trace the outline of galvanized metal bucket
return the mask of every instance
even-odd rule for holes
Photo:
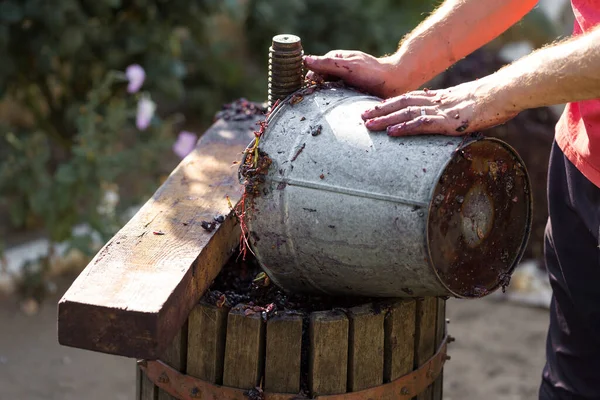
[[[251,246],[258,260],[273,281],[289,291],[388,297],[451,296],[468,298],[484,296],[506,284],[527,243],[530,231],[532,202],[526,168],[516,152],[507,144],[497,139],[437,136],[388,137],[385,132],[372,132],[366,129],[360,116],[363,111],[382,100],[347,88],[328,85],[298,91],[273,110],[258,149],[271,159],[270,168],[247,214]]]

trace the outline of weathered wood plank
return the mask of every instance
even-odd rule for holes
[[[266,392],[281,393],[299,393],[300,389],[302,326],[303,321],[301,315],[285,314],[271,317],[267,322],[266,341],[265,372],[264,388]]]
[[[222,384],[226,329],[227,323],[227,317],[229,310],[227,307],[218,307],[202,302],[192,310],[188,319],[188,340],[187,363],[187,374],[215,384]]]
[[[415,345],[415,359],[414,365],[415,369],[426,362],[430,358],[434,355],[435,351],[436,328],[437,318],[436,309],[437,311],[437,298],[433,297],[429,297],[422,300],[417,301],[416,313],[417,315]],[[431,400],[433,397],[433,389],[431,384],[428,388],[416,397],[417,400]]]
[[[348,310],[349,324],[349,349],[348,372],[348,390],[352,392],[358,391],[383,384],[384,364],[384,323],[385,313],[380,310],[375,310],[372,304],[366,304],[366,305],[355,307]]]
[[[215,123],[202,137],[195,150],[183,160],[166,181],[132,219],[98,253],[61,299],[58,306],[58,339],[61,344],[85,349],[137,358],[154,359],[167,347],[183,324],[192,308],[218,273],[238,243],[239,227],[232,216],[211,233],[201,227],[201,220],[212,220],[216,215],[229,213],[226,195],[235,203],[240,197],[242,188],[237,179],[237,168],[232,168],[232,161],[241,159],[241,153],[253,137],[252,129],[256,121],[226,122],[221,120]]]
[[[415,300],[401,300],[391,305],[385,320],[385,351],[384,382],[388,383],[412,371],[414,366],[415,337],[416,305]]]
[[[158,400],[158,389],[148,377],[143,373],[141,373],[141,386],[140,393],[141,391],[140,400]]]
[[[246,316],[244,310],[240,307],[233,308],[228,316],[224,363],[223,384],[225,386],[244,389],[250,389],[259,385],[264,363],[265,325],[260,313],[256,313]]]
[[[446,300],[438,297],[437,304],[437,319],[435,347],[437,351],[437,349],[441,344],[446,334]],[[433,400],[442,400],[443,396],[443,368],[441,374],[433,384]]]
[[[329,311],[313,312],[310,318],[310,326],[309,330],[310,340],[309,371],[309,390],[313,396],[345,393],[347,389],[348,345],[349,322],[347,316],[341,312]]]
[[[160,357],[161,361],[180,372],[185,372],[186,370],[187,333],[187,324],[185,324],[176,335],[171,344]],[[158,393],[158,400],[179,400],[159,388]]]
[[[142,400],[142,371],[138,365],[136,363],[135,370],[135,400]]]
[[[135,400],[144,400],[141,398],[142,380],[142,373],[140,368],[136,363],[136,377],[135,390],[136,388],[135,395]]]

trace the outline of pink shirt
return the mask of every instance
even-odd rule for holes
[[[600,188],[600,99],[584,101],[569,103],[559,121],[556,130],[556,142],[566,156],[578,169],[588,179]],[[575,16],[575,21],[573,34],[577,35],[591,31],[596,26],[600,24],[600,0],[571,0]]]

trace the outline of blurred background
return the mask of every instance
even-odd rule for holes
[[[379,56],[395,51],[398,41],[432,11],[441,1],[355,0],[202,0],[2,0],[0,4],[0,110],[0,399],[133,399],[134,367],[132,361],[58,346],[56,339],[56,302],[95,252],[120,228],[153,193],[211,123],[223,105],[242,97],[258,102],[266,101],[268,48],[274,34],[291,33],[302,37],[305,54],[322,54],[334,49],[357,49]],[[480,301],[449,301],[450,333],[457,337],[445,378],[446,398],[535,398],[542,366],[549,292],[540,260],[546,212],[545,188],[546,166],[555,123],[561,110],[560,106],[525,111],[512,121],[485,133],[509,141],[522,156],[531,175],[535,203],[534,228],[525,259],[515,274],[509,291]],[[573,18],[568,0],[544,0],[516,26],[426,85],[430,88],[445,87],[484,76],[539,47],[570,34]]]

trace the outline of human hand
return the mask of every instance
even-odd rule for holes
[[[319,81],[333,77],[338,78],[351,85],[380,97],[386,98],[403,92],[409,88],[401,88],[394,79],[395,77],[394,71],[395,65],[393,57],[389,57],[377,58],[368,54],[358,51],[337,50],[329,52],[323,56],[304,56],[304,65],[309,71],[306,76],[307,80],[315,81]]]
[[[415,91],[383,101],[381,104],[363,112],[362,117],[367,128],[374,131],[386,129],[389,136],[402,136],[418,134],[441,134],[453,136],[457,136],[486,129],[503,123],[517,115],[519,111],[509,102],[505,101],[491,82],[486,82],[485,78],[480,81],[474,81],[462,84],[448,89]]]

